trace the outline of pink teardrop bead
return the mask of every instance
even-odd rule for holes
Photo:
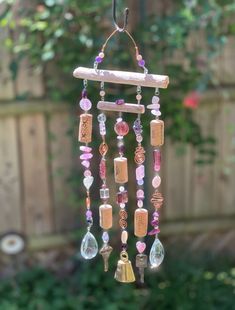
[[[155,150],[153,151],[154,163],[154,171],[158,172],[159,170],[160,172],[161,164],[161,154],[160,150]]]

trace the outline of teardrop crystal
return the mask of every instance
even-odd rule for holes
[[[162,262],[164,258],[164,249],[162,244],[158,238],[157,236],[151,248],[149,258],[151,266],[151,268],[157,268]]]
[[[80,249],[82,257],[86,259],[91,259],[95,257],[97,255],[98,251],[98,245],[96,240],[93,234],[88,231],[84,237],[81,244],[81,249]]]

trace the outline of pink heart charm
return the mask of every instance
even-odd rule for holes
[[[139,253],[141,254],[145,251],[146,247],[146,246],[145,242],[138,241],[136,244],[136,247]]]

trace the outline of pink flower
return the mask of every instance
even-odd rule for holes
[[[199,107],[198,106],[200,101],[200,94],[198,92],[194,91],[192,92],[191,92],[184,98],[183,103],[184,107],[191,109],[195,109]]]

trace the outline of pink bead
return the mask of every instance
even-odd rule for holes
[[[136,180],[142,180],[145,176],[145,169],[144,165],[140,165],[137,169],[136,167]]]
[[[138,241],[136,244],[136,247],[139,253],[141,254],[145,251],[146,247],[146,246],[145,242]]]
[[[84,177],[87,177],[92,175],[91,171],[87,169],[87,170],[84,171]]]
[[[99,173],[100,177],[102,180],[106,178],[106,162],[103,158],[100,162],[99,167]]]
[[[143,200],[138,200],[137,205],[140,209],[141,208],[143,207]]]
[[[92,151],[92,148],[87,146],[81,146],[79,147],[80,151],[84,152],[89,153]]]
[[[115,125],[114,129],[117,135],[122,136],[123,136],[127,135],[129,131],[129,127],[127,123],[124,121],[119,121],[121,122],[117,122]]]
[[[138,189],[140,190],[137,190],[136,195],[138,199],[144,199],[144,191],[142,189]]]
[[[85,153],[81,155],[80,154],[80,159],[83,160],[87,160],[92,158],[94,156],[90,153]]]
[[[159,175],[157,175],[153,178],[152,182],[152,186],[155,188],[158,188],[159,187],[161,183],[161,179]]]
[[[154,171],[158,172],[159,170],[160,172],[161,164],[161,154],[160,150],[155,150],[153,151],[154,163]]]
[[[89,111],[91,109],[92,105],[91,101],[87,98],[82,98],[79,103],[80,106],[82,110],[87,111]]]
[[[81,163],[85,168],[89,168],[90,166],[90,162],[87,160],[82,161]]]

